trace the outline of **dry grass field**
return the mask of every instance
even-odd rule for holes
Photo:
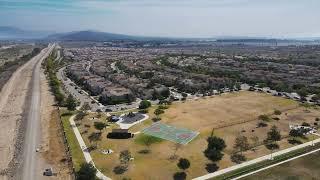
[[[220,96],[201,98],[197,100],[192,100],[184,102],[177,102],[173,104],[161,115],[162,119],[161,122],[180,127],[187,128],[191,130],[200,132],[199,136],[188,144],[180,148],[177,152],[177,156],[189,159],[191,163],[190,167],[187,171],[188,179],[206,174],[205,165],[211,162],[206,159],[203,153],[207,144],[206,139],[213,129],[215,135],[221,137],[226,141],[227,147],[224,152],[224,157],[218,164],[221,169],[235,164],[230,161],[230,155],[233,150],[234,139],[239,133],[243,133],[251,142],[250,138],[256,135],[261,143],[266,138],[266,134],[274,123],[280,129],[284,138],[289,134],[289,124],[293,123],[298,124],[305,122],[313,123],[316,117],[320,117],[320,111],[314,108],[310,108],[307,110],[294,101],[265,94],[250,92],[239,92],[241,93],[225,94]],[[135,143],[135,139],[141,134],[136,135],[135,138],[123,140],[107,139],[106,136],[116,125],[112,125],[103,130],[102,139],[96,142],[89,142],[87,136],[96,131],[93,125],[94,121],[105,121],[105,117],[91,119],[96,114],[90,114],[80,123],[79,127],[87,144],[97,144],[98,148],[91,152],[96,165],[102,172],[114,179],[121,179],[128,176],[132,179],[167,179],[180,169],[176,166],[178,160],[170,160],[169,158],[174,152],[174,143],[165,140],[151,145],[149,154],[143,154],[138,152],[148,147]],[[129,170],[121,175],[117,175],[113,172],[113,168],[119,164],[119,153],[124,150],[129,150],[135,159],[130,162]],[[280,120],[272,120],[267,123],[269,127],[257,128],[258,116],[262,114],[267,114],[271,117],[275,117],[273,113],[275,109],[282,111],[282,114],[277,116]],[[262,145],[257,147],[256,151],[249,150],[245,154],[249,160],[269,153],[269,151]],[[152,124],[151,118],[154,117],[153,112],[156,107],[152,107],[149,111],[150,119],[131,128],[130,132],[137,132]],[[281,149],[293,146],[288,143],[286,137],[278,143]],[[109,155],[105,155],[100,152],[104,149],[111,149],[115,152]],[[302,141],[307,141],[311,139],[305,139]]]

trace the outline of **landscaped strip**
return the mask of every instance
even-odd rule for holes
[[[320,144],[319,143],[312,146],[308,146],[304,148],[299,149],[289,152],[285,154],[279,155],[274,157],[273,160],[267,160],[241,168],[238,169],[222,175],[213,178],[211,178],[215,180],[230,179],[235,178],[242,175],[252,172],[271,165],[278,163],[297,156],[307,153],[320,148]]]
[[[75,169],[75,171],[78,171],[80,169],[80,165],[83,163],[85,163],[85,160],[80,146],[72,129],[69,121],[70,117],[75,113],[70,112],[66,112],[61,115],[61,117],[65,134],[66,137],[68,142],[68,148],[70,152],[71,152],[73,165]]]

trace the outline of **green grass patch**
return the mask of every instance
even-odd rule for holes
[[[134,142],[141,145],[145,145],[149,143],[150,144],[159,143],[163,141],[163,139],[156,137],[144,134],[140,134],[135,138]]]
[[[63,126],[67,140],[67,142],[69,146],[73,162],[73,165],[76,171],[78,171],[80,167],[81,164],[85,162],[85,158],[84,157],[80,146],[72,129],[70,124],[69,119],[74,113],[69,111],[62,111],[62,115],[61,115]]]

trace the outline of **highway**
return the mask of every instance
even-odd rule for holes
[[[21,168],[19,168],[18,177],[19,179],[28,180],[36,180],[38,175],[43,173],[41,172],[37,172],[37,159],[40,158],[36,152],[36,150],[38,147],[41,135],[40,120],[40,74],[41,62],[51,53],[55,46],[55,44],[50,44],[47,48],[43,49],[33,60],[37,62],[33,70],[31,84],[31,100],[30,105],[26,104],[26,107],[29,108],[27,116],[27,128],[25,134],[24,144],[23,149],[23,160],[21,163]]]

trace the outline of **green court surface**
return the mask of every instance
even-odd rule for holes
[[[157,123],[152,124],[151,126],[143,130],[142,133],[160,138],[171,141],[177,143],[186,145],[200,133],[196,132],[187,129],[174,127],[175,126],[171,126],[157,122]]]

